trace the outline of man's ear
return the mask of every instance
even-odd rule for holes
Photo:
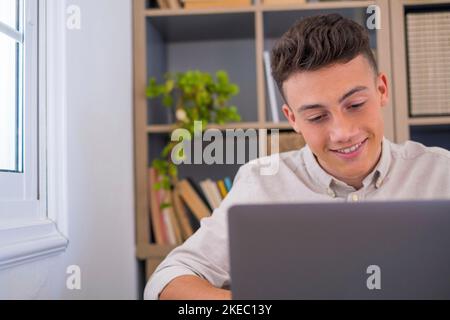
[[[296,122],[296,116],[294,112],[292,110],[287,104],[283,104],[282,109],[283,113],[291,126],[297,133],[301,134],[300,129],[299,130],[298,125]]]
[[[386,106],[389,100],[388,83],[388,82],[386,74],[382,73],[380,73],[377,79],[377,89],[380,94],[381,102],[380,100],[381,104],[382,107]]]

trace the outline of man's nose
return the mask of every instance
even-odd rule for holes
[[[343,143],[351,141],[356,136],[357,132],[357,125],[353,122],[355,121],[347,117],[342,115],[335,115],[331,123],[330,134],[330,140],[335,143]]]

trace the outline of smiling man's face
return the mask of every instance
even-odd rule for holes
[[[288,105],[283,105],[283,111],[294,130],[301,133],[323,169],[333,176],[357,188],[362,187],[362,181],[374,168],[380,157],[384,128],[383,124],[382,109],[388,102],[387,81],[385,74],[381,74],[376,77],[366,58],[359,54],[357,57],[345,64],[336,64],[313,71],[298,72],[290,76],[283,84],[283,89]]]

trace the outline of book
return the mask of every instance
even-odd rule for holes
[[[302,4],[306,2],[306,0],[261,0],[263,5],[278,5],[295,4]]]
[[[241,7],[250,6],[251,4],[251,0],[184,0],[184,8],[187,9],[195,9],[218,8],[224,8]]]
[[[210,179],[207,179],[207,184],[214,199],[215,203],[217,203],[217,207],[219,207],[221,202],[222,202],[222,197],[220,193],[219,189],[216,183]]]
[[[171,220],[170,214],[167,208],[163,210],[162,211],[162,215],[164,223],[166,230],[167,238],[166,243],[172,245],[176,245],[176,240],[173,222]]]
[[[162,205],[168,203],[168,190],[161,188],[158,190],[156,190],[157,200],[156,204],[158,205],[162,232],[164,244],[175,244],[173,238],[173,230],[170,222],[168,213],[167,208],[163,208]],[[161,176],[157,175],[157,181],[160,182],[161,180]]]
[[[272,118],[273,123],[279,123],[278,107],[276,98],[276,94],[274,80],[272,76],[272,74],[270,62],[270,54],[268,51],[264,51],[264,62],[266,75],[266,79],[269,99],[270,106]]]
[[[188,177],[184,180],[187,180],[195,191],[198,194],[202,201],[206,204],[210,211],[212,210],[212,208],[209,204],[206,196],[201,188],[191,177]]]
[[[178,182],[176,186],[179,194],[183,200],[190,209],[195,216],[199,221],[202,219],[211,215],[211,211],[206,204],[195,190],[191,184],[188,180],[185,179]]]
[[[150,167],[149,172],[149,190],[150,212],[150,219],[155,241],[158,244],[165,244],[166,242],[165,229],[162,218],[162,214],[160,208],[160,202],[158,192],[158,190],[155,190],[153,186],[158,180],[156,169]]]
[[[174,209],[175,214],[178,220],[180,226],[181,232],[182,241],[184,241],[188,239],[193,233],[193,229],[189,220],[188,214],[180,197],[177,190],[175,189],[172,193],[172,202]]]
[[[173,232],[173,243],[170,243],[174,245],[178,245],[183,242],[180,224],[175,213],[175,209],[173,205],[173,200],[172,191],[168,191],[167,194],[166,202],[171,203],[171,207],[164,208],[164,213],[168,215],[169,224],[171,229],[172,229],[171,232]]]
[[[180,9],[181,7],[181,6],[178,0],[166,0],[167,3],[169,8],[172,9]]]
[[[167,4],[167,0],[157,0],[158,5],[160,9],[168,9],[169,7],[168,2]]]
[[[230,191],[232,187],[232,182],[230,178],[229,177],[225,177],[224,180],[225,185],[228,193],[229,191],[230,193]]]
[[[219,189],[220,193],[222,197],[223,200],[226,197],[227,193],[227,191],[223,180],[218,180],[217,183],[217,185]]]
[[[180,198],[185,209],[186,215],[188,218],[189,223],[193,230],[193,234],[194,233],[200,228],[200,222],[194,214],[190,209],[188,205],[187,205],[184,200],[180,195]]]
[[[214,197],[212,194],[207,180],[204,180],[200,182],[200,186],[207,199],[208,202],[211,208],[211,209],[215,209],[220,205],[218,204],[221,204],[216,202]]]

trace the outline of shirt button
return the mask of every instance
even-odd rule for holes
[[[352,196],[352,200],[353,202],[357,202],[359,199],[358,195],[357,194],[353,194]]]
[[[375,185],[377,189],[380,188],[383,182],[383,179],[382,178],[378,178],[376,184]]]
[[[335,192],[330,188],[328,188],[327,191],[328,195],[332,197],[333,198],[337,197],[336,196]]]

